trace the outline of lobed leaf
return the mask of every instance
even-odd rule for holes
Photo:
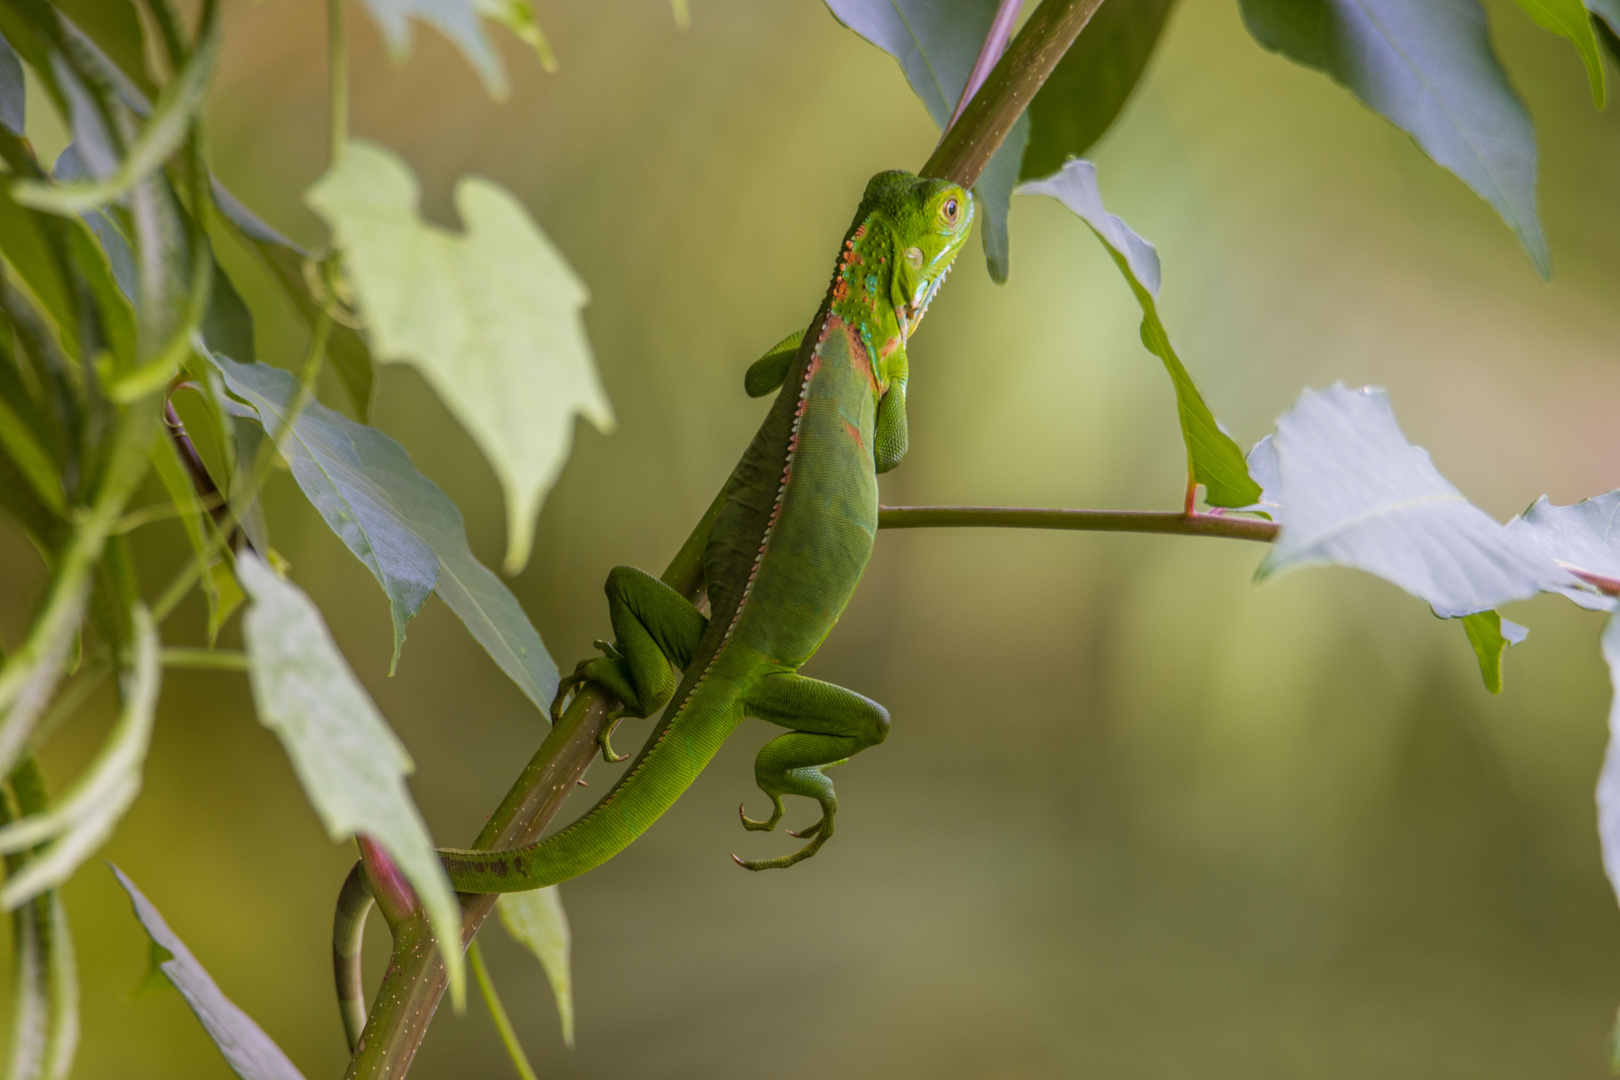
[[[1349,390],[1339,384],[1325,391],[1306,391],[1293,408],[1279,419],[1274,444],[1277,456],[1282,531],[1255,575],[1260,580],[1303,565],[1333,564],[1357,567],[1384,578],[1429,603],[1442,618],[1468,615],[1572,583],[1572,578],[1522,535],[1504,528],[1472,504],[1436,470],[1427,452],[1406,442],[1382,389]]]
[[[237,561],[237,576],[252,602],[243,620],[252,692],[261,722],[280,738],[308,798],[333,840],[341,841],[363,832],[377,841],[398,866],[419,897],[447,968],[456,1002],[464,1001],[460,909],[427,829],[404,783],[415,765],[343,659],[317,608],[299,588],[280,579],[258,556],[244,552]]]
[[[955,110],[999,5],[997,0],[826,0],[837,20],[895,58],[935,124],[943,130]],[[1008,209],[1029,135],[1029,119],[1021,117],[978,180],[975,191],[984,219],[982,239],[991,276],[999,283],[1008,279]]]
[[[1179,421],[1188,456],[1190,477],[1204,486],[1206,501],[1212,506],[1241,509],[1261,502],[1262,490],[1250,476],[1242,451],[1214,418],[1172,346],[1158,314],[1155,299],[1160,283],[1160,268],[1156,249],[1103,207],[1092,163],[1071,159],[1054,177],[1021,185],[1018,193],[1051,196],[1080,217],[1101,241],[1127,281],[1142,310],[1141,338],[1145,347],[1162,360],[1175,388]]]
[[[530,951],[539,961],[551,985],[558,1012],[564,1042],[571,1049],[574,1045],[574,1006],[571,987],[571,933],[557,885],[539,889],[500,894],[496,906],[502,925],[511,936]]]
[[[269,1036],[221,991],[211,976],[174,932],[155,907],[116,865],[109,866],[130,898],[136,916],[155,947],[165,954],[157,967],[181,994],[233,1070],[242,1080],[303,1080],[302,1075]]]
[[[1352,91],[1362,102],[1411,135],[1422,150],[1488,201],[1515,233],[1540,276],[1550,277],[1550,260],[1535,206],[1536,151],[1531,119],[1512,88],[1490,44],[1484,11],[1477,0],[1240,0],[1244,20],[1251,34],[1262,46],[1325,73]]]
[[[580,314],[589,294],[564,260],[511,194],[486,180],[465,178],[456,186],[456,204],[468,231],[458,236],[425,222],[418,213],[419,189],[409,169],[395,155],[371,143],[351,143],[338,163],[309,190],[305,200],[331,224],[371,333],[373,355],[380,361],[414,364],[478,444],[503,485],[508,511],[507,573],[517,573],[528,560],[541,501],[563,466],[572,440],[575,414],[583,415],[605,433],[613,428],[612,412],[596,373]]]
[[[301,489],[332,528],[375,575],[399,610],[414,614],[430,589],[436,590],[496,662],[542,711],[546,711],[557,686],[557,668],[515,597],[469,550],[461,512],[439,487],[415,469],[405,449],[392,438],[311,401],[299,414],[281,448]],[[230,391],[252,406],[260,423],[274,432],[284,425],[299,387],[291,374],[265,365],[243,365],[215,356]]]

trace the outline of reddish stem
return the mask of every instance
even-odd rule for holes
[[[991,25],[976,61],[950,120],[946,127],[947,132],[955,124],[1003,54],[1012,35],[1014,25],[1022,9],[1024,0],[1002,0]]]

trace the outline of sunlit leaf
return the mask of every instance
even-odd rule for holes
[[[1427,452],[1406,442],[1383,390],[1349,390],[1337,384],[1327,391],[1307,391],[1279,421],[1274,443],[1278,459],[1282,530],[1256,574],[1261,579],[1303,565],[1334,564],[1356,567],[1378,575],[1429,603],[1441,617],[1456,617],[1486,610],[1570,583],[1571,577],[1525,538],[1504,528],[1471,503],[1436,470]]]
[[[332,839],[341,841],[363,832],[381,844],[416,891],[438,943],[458,1003],[465,999],[460,910],[426,827],[403,780],[415,766],[344,660],[317,609],[301,589],[281,579],[253,553],[242,553],[237,562],[238,577],[252,602],[242,622],[249,657],[251,689],[261,722],[281,739],[303,788]]]
[[[136,916],[154,944],[167,952],[169,958],[159,964],[161,971],[179,991],[235,1073],[244,1080],[303,1080],[301,1074],[263,1030],[222,992],[207,971],[172,930],[155,907],[116,865],[110,868],[130,897]]]
[[[13,854],[44,844],[29,861],[8,877],[0,893],[0,908],[10,911],[65,881],[109,836],[140,790],[144,762],[149,745],[160,679],[159,641],[150,617],[143,607],[134,609],[131,620],[134,628],[133,658],[124,679],[120,714],[97,757],[51,807],[0,827],[0,853]]]
[[[1432,159],[1451,171],[1493,206],[1514,231],[1541,277],[1550,276],[1550,259],[1535,207],[1536,151],[1531,119],[1509,83],[1489,41],[1485,14],[1477,0],[1242,0],[1243,17],[1252,35],[1263,46],[1331,75],[1370,107],[1407,132]]]
[[[497,901],[497,909],[502,925],[512,937],[527,948],[539,960],[551,986],[558,1011],[563,1040],[571,1048],[574,1044],[574,1009],[571,985],[571,933],[557,885],[539,889],[501,894]]]
[[[1028,110],[1031,126],[1029,145],[1022,158],[1020,179],[1034,179],[1054,173],[1068,158],[1084,155],[1106,132],[1122,110],[1145,69],[1163,29],[1173,0],[1108,0],[1100,6],[1033,99]]]
[[[1508,531],[1527,540],[1568,570],[1620,582],[1620,489],[1568,506],[1555,506],[1543,495],[1520,517],[1508,522]],[[1594,610],[1613,610],[1616,606],[1615,598],[1598,591],[1588,581],[1574,580],[1556,590],[1583,607]]]
[[[1603,108],[1606,102],[1606,71],[1596,34],[1586,7],[1581,0],[1516,0],[1520,8],[1542,28],[1566,38],[1573,44],[1586,68],[1594,101],[1598,108]]]
[[[1141,338],[1145,347],[1163,362],[1175,388],[1178,416],[1193,480],[1205,486],[1206,500],[1212,507],[1245,508],[1261,500],[1261,487],[1251,479],[1241,450],[1214,418],[1174,350],[1156,309],[1155,299],[1160,283],[1160,269],[1156,249],[1103,207],[1092,163],[1071,159],[1054,177],[1021,185],[1019,193],[1052,196],[1083,219],[1102,242],[1132,290],[1142,310]]]
[[[419,188],[408,168],[395,155],[371,143],[355,142],[305,197],[333,228],[370,331],[374,357],[382,361],[414,364],[479,445],[503,486],[508,510],[507,572],[516,573],[528,560],[541,501],[567,458],[577,413],[607,432],[613,425],[612,412],[599,382],[580,314],[589,294],[563,259],[511,194],[487,181],[470,177],[457,184],[456,204],[467,231],[459,236],[425,222],[418,214]]]
[[[1460,620],[1478,661],[1485,686],[1492,694],[1501,694],[1503,685],[1502,657],[1507,648],[1524,640],[1528,632],[1524,627],[1504,619],[1494,609],[1463,616]]]
[[[337,533],[383,582],[377,567],[387,566],[401,589],[423,580],[460,616],[472,634],[539,709],[547,710],[558,681],[555,665],[518,602],[505,585],[470,552],[460,511],[436,485],[416,470],[403,446],[385,435],[311,401],[300,414],[282,449],[302,490]],[[263,365],[241,365],[216,357],[231,391],[250,404],[272,431],[282,426],[297,392],[297,381],[288,373]]]

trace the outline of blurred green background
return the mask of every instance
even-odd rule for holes
[[[742,1078],[1601,1077],[1620,988],[1620,914],[1600,869],[1592,803],[1609,695],[1592,616],[1550,597],[1508,611],[1533,631],[1509,656],[1506,694],[1485,692],[1462,632],[1386,584],[1348,571],[1307,571],[1253,588],[1258,546],[1222,540],[942,530],[883,534],[862,590],[810,671],[884,701],[894,716],[890,740],[837,773],[842,810],[836,843],[789,873],[745,875],[727,855],[785,852],[788,839],[746,835],[735,820],[766,727],[746,725],[678,806],[620,859],[562,889],[575,932],[578,1049],[564,1050],[542,973],[497,928],[483,938],[517,1027],[544,1077]],[[412,59],[397,71],[353,4],[354,131],[400,150],[422,177],[426,212],[449,225],[456,177],[488,175],[516,191],[593,290],[586,321],[621,428],[609,438],[582,427],[571,464],[545,506],[534,563],[512,584],[564,668],[607,630],[600,582],[616,562],[660,568],[706,504],[765,410],[740,391],[746,363],[814,312],[837,241],[869,173],[921,164],[935,132],[892,61],[839,26],[818,0],[694,0],[691,30],[677,32],[665,0],[537,4],[562,66],[554,76],[498,31],[515,92],[495,105],[446,41],[419,26]],[[1247,447],[1306,385],[1386,385],[1405,429],[1476,502],[1503,519],[1544,492],[1564,503],[1620,485],[1620,112],[1595,113],[1575,54],[1504,1],[1490,3],[1497,44],[1539,127],[1542,210],[1557,268],[1545,287],[1488,207],[1328,80],[1261,51],[1245,34],[1232,0],[1181,0],[1137,97],[1095,155],[1108,205],[1160,248],[1165,320],[1213,409]],[[1137,340],[1135,305],[1098,243],[1055,202],[1023,199],[1012,213],[1012,281],[992,286],[973,246],[912,348],[912,454],[883,484],[886,502],[1175,508],[1184,472],[1168,380]],[[331,905],[353,851],[327,840],[237,675],[169,672],[144,793],[103,854],[131,874],[223,986],[314,1079],[340,1075],[345,1056],[328,968]],[[467,843],[538,743],[544,723],[436,599],[412,626],[398,674],[387,678],[389,622],[381,591],[280,475],[270,496],[272,537],[418,763],[414,792],[441,842]],[[313,244],[323,233],[298,196],[324,167],[324,11],[316,0],[228,5],[227,49],[213,104],[213,156],[227,183],[269,221]],[[86,986],[81,1078],[226,1078],[226,1066],[173,991],[133,999],[147,945],[112,877],[92,861],[66,889]],[[498,564],[504,518],[492,472],[414,372],[386,369],[376,418],[463,507],[476,552]],[[481,1004],[440,1012],[413,1077],[511,1076]],[[36,559],[7,532],[0,536],[0,632],[15,643],[41,584]],[[62,785],[92,752],[109,719],[103,698],[49,747],[47,770]],[[137,537],[151,593],[178,564],[179,532],[159,524]],[[286,320],[260,320],[261,356],[290,367],[302,345]],[[202,640],[196,599],[164,628],[171,645]],[[241,278],[263,311],[280,311],[254,278]],[[370,968],[380,971],[387,937],[373,926]]]

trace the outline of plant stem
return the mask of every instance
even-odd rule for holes
[[[248,654],[240,651],[203,649],[186,647],[166,647],[160,650],[159,657],[161,664],[166,667],[245,672],[249,670]]]
[[[1005,137],[1103,0],[1043,0],[954,124],[947,131],[920,172],[922,176],[947,179],[966,187],[972,187]]]
[[[1114,511],[1102,510],[945,506],[889,507],[879,507],[879,529],[954,527],[990,527],[1148,533],[1222,537],[1267,542],[1274,540],[1280,528],[1277,522],[1222,514],[1157,511]]]
[[[969,77],[946,129],[952,127],[961,116],[967,105],[983,84],[993,67],[1003,54],[1011,37],[1014,24],[1024,5],[1024,0],[1002,0]]]

